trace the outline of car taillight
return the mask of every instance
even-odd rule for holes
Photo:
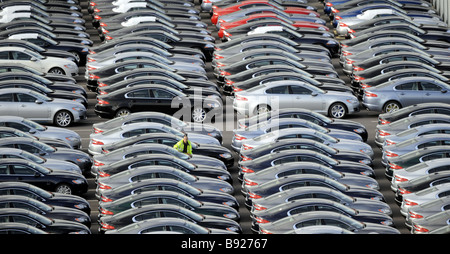
[[[348,27],[348,25],[344,23],[339,23],[339,26],[342,27]]]
[[[381,125],[383,125],[391,123],[390,121],[382,119],[379,120],[379,121]]]
[[[372,86],[365,84],[361,84],[361,88],[364,89],[369,88]]]
[[[378,135],[381,136],[387,136],[391,135],[391,134],[385,131],[381,130],[379,130]]]
[[[404,182],[408,181],[408,179],[403,177],[397,176],[398,175],[394,176],[395,181],[398,182]]]
[[[98,15],[94,15],[94,19],[97,20],[101,20],[102,18]]]
[[[109,85],[102,82],[97,81],[98,87],[104,87]]]
[[[259,217],[256,216],[255,218],[256,222],[262,224],[267,223],[271,222],[263,218]]]
[[[415,202],[411,201],[407,199],[404,200],[405,204],[406,205],[410,206],[414,206],[419,205]]]
[[[244,166],[241,166],[241,171],[244,173],[254,173],[254,170],[248,168]]]
[[[402,169],[403,167],[393,163],[389,163],[390,168],[393,169]]]
[[[244,90],[243,89],[235,87],[233,87],[233,91],[235,92],[239,92]]]
[[[104,131],[95,127],[93,129],[95,134],[96,133],[101,133]]]
[[[247,179],[244,180],[245,185],[250,186],[254,186],[258,185],[258,183],[251,181]]]
[[[90,66],[87,67],[88,71],[94,70],[98,69],[97,68]],[[93,62],[96,61],[92,59],[88,62]],[[94,80],[94,77],[93,78]]]
[[[93,139],[91,139],[92,144],[95,145],[104,145],[104,143],[100,141]]]
[[[98,176],[101,177],[108,177],[111,175],[103,171],[99,170],[98,172]]]
[[[101,197],[101,201],[104,202],[112,202],[113,200],[102,195]]]
[[[106,215],[113,215],[114,213],[110,211],[103,208],[100,208],[100,213]]]
[[[364,96],[369,97],[378,97],[377,94],[371,92],[365,91]]]
[[[348,56],[353,54],[347,51],[342,51],[343,56]]]
[[[101,183],[98,184],[99,189],[107,190],[112,188],[111,187],[105,184]]]
[[[419,214],[415,213],[411,211],[409,211],[409,214],[410,218],[418,219],[423,218],[423,216]]]
[[[398,192],[402,195],[406,194],[410,194],[411,192],[403,188],[398,188]],[[417,203],[414,204],[417,205]],[[413,203],[415,202],[410,202]]]
[[[253,147],[248,145],[243,144],[242,146],[244,150],[248,150],[253,149]]]
[[[263,206],[256,204],[255,205],[254,203],[253,208],[255,211],[267,210],[267,208]]]
[[[214,57],[216,60],[221,59],[225,58],[224,57],[220,55],[215,55]]]
[[[105,38],[105,40],[111,40],[114,38],[108,35],[106,35]]]
[[[102,153],[104,154],[109,153],[109,151],[103,148],[102,149]]]
[[[341,20],[343,18],[339,16],[335,16],[335,20]]]
[[[235,95],[235,99],[241,101],[247,101],[249,100],[245,97],[239,95]]]
[[[333,6],[333,3],[328,2],[327,1],[326,6],[329,7]]]
[[[398,154],[388,151],[386,151],[386,156],[389,157],[397,157],[398,155]]]
[[[109,26],[105,23],[102,22],[98,25],[101,27],[106,27]]]
[[[242,162],[243,161],[247,161],[252,160],[252,159],[243,155],[241,155]]]
[[[353,69],[355,71],[363,71],[364,69],[364,68],[356,66],[354,66]]]
[[[244,137],[237,134],[235,134],[234,137],[236,140],[243,140],[248,139]]]
[[[345,63],[350,65],[354,63],[356,61],[347,59],[346,61],[347,62]]]
[[[103,95],[108,94],[108,92],[101,90],[98,91],[99,95]]]
[[[414,229],[417,233],[418,232],[424,233],[429,231],[429,230],[425,228],[418,225],[414,225]]]
[[[94,166],[102,166],[106,164],[99,162],[95,160],[94,161]]]
[[[250,192],[248,192],[249,197],[253,199],[257,199],[262,198],[260,195]]]
[[[96,75],[92,74],[89,74],[89,79],[95,80],[93,79],[99,79],[100,77]]]
[[[106,105],[110,103],[104,100],[98,99],[97,98],[97,103],[102,105]]]
[[[389,140],[385,140],[385,142],[386,146],[392,145],[397,143]]]
[[[260,234],[272,234],[272,233],[266,230],[262,229],[260,229]]]
[[[216,67],[221,67],[225,66],[225,64],[218,62],[216,63]]]
[[[115,229],[115,227],[109,224],[102,222],[100,223],[102,228],[104,229],[111,230]]]
[[[355,75],[353,79],[358,82],[365,79],[365,78]]]
[[[230,73],[225,71],[220,71],[220,75],[223,76],[230,75]]]

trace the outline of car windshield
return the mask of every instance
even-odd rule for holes
[[[163,131],[167,132],[165,133],[170,133],[180,137],[182,137],[185,135],[182,132],[168,126],[162,126]]]
[[[417,129],[413,128],[411,129],[407,129],[409,130],[402,131],[396,134],[396,136],[402,137],[410,135],[417,132]]]
[[[425,162],[421,162],[423,163],[419,163],[414,165],[410,167],[405,168],[404,170],[408,172],[414,172],[424,168],[428,167],[427,163]]]
[[[316,132],[316,136],[320,137],[323,140],[325,140],[332,143],[338,143],[339,140],[338,139],[331,136],[330,135],[318,132]]]
[[[32,154],[26,151],[23,150],[22,149],[21,154],[23,157],[40,164],[45,162],[46,160],[38,156]]]
[[[33,121],[27,119],[23,119],[22,122],[24,124],[28,126],[33,129],[37,130],[38,131],[45,131],[47,128]]]
[[[276,134],[277,132],[269,132],[271,133],[267,133],[263,135],[261,135],[252,139],[255,141],[260,141],[271,138],[277,136],[277,134]]]
[[[188,155],[178,151],[178,150],[175,149],[171,147],[167,146],[168,149],[166,150],[170,153],[176,156],[176,157],[181,159],[182,160],[186,160],[190,158]]]
[[[27,165],[32,168],[39,172],[40,172],[44,174],[48,174],[52,171],[50,170],[49,169],[37,164],[32,163],[28,163]]]
[[[53,147],[44,143],[40,142],[33,142],[34,145],[40,149],[46,152],[47,153],[52,153],[56,151],[56,148]]]
[[[30,91],[30,95],[31,94],[38,99],[43,101],[47,101],[48,102],[54,100],[40,93],[34,91]]]

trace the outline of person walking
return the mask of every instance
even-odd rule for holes
[[[192,158],[192,145],[189,139],[187,134],[185,134],[183,138],[184,139],[182,139],[174,145],[174,148],[180,152],[184,153],[188,155]]]

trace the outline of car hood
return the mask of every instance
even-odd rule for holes
[[[36,132],[34,135],[38,137],[42,137],[51,138],[61,139],[65,141],[67,137],[76,137],[81,139],[80,135],[76,132],[72,130],[68,129],[51,126],[46,126],[46,130],[41,132]]]

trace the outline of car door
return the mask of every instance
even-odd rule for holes
[[[23,52],[15,50],[11,50],[10,52],[9,50],[9,62],[22,64],[30,67],[39,71],[45,72],[44,71],[45,69],[43,63],[37,58],[25,52]]]
[[[290,102],[293,108],[294,107],[298,107],[308,109],[315,111],[322,111],[326,110],[324,101],[322,98],[321,94],[318,93],[309,89],[309,88],[298,85],[290,85],[290,94],[292,95],[290,98]]]
[[[150,97],[151,111],[160,111],[170,113],[174,113],[178,111],[183,105],[179,105],[174,104],[174,107],[172,107],[172,102],[177,96],[169,91],[157,88],[153,88],[151,89],[150,90]],[[182,100],[180,101],[184,102],[186,101]]]
[[[8,167],[10,167],[10,171],[11,175],[15,180],[13,181],[21,182],[25,182],[41,188],[45,188],[48,187],[45,181],[42,181],[42,177],[41,179],[42,174],[34,170],[30,167],[26,165],[22,164],[12,164]]]
[[[33,120],[47,120],[51,119],[50,115],[49,106],[48,102],[42,100],[36,97],[29,94],[19,92],[15,94],[15,100],[17,104],[18,109],[18,116],[19,116]]]
[[[281,86],[276,86],[266,89],[265,93],[267,96],[267,100],[266,102],[270,104],[272,110],[292,107],[290,100],[289,86],[287,85],[279,85]]]
[[[148,88],[137,88],[125,94],[125,97],[128,102],[129,107],[132,112],[152,111],[151,110],[152,106],[151,103],[150,92]]]
[[[450,101],[450,94],[449,94],[447,89],[446,88],[434,83],[427,81],[422,81],[424,82],[420,82],[422,93],[422,102],[425,103],[434,102],[449,103]]]
[[[0,115],[8,115],[17,116],[19,112],[18,111],[18,105],[14,100],[14,94],[12,93],[3,93],[5,94],[0,94]]]
[[[396,94],[400,103],[404,107],[422,102],[423,98],[422,91],[420,91],[420,83],[416,81],[408,81],[410,82],[405,82],[394,87],[394,91]]]

